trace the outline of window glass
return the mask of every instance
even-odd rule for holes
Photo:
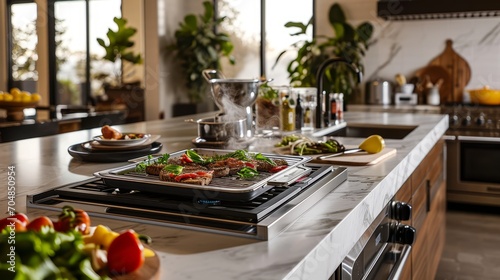
[[[289,47],[300,40],[311,40],[312,36],[312,27],[307,30],[307,35],[291,36],[290,34],[298,31],[298,28],[288,28],[284,26],[288,22],[300,22],[306,25],[313,15],[313,0],[286,0],[286,7],[281,0],[267,0],[266,2],[266,43],[265,47],[266,51],[266,74],[268,78],[272,78],[274,84],[289,84],[287,68],[288,64],[296,57],[297,51]],[[280,59],[277,65],[274,66],[278,56],[283,50],[288,50]]]
[[[12,87],[17,87],[23,90],[34,92],[36,91],[36,82],[38,79],[38,74],[35,67],[38,58],[36,48],[38,40],[36,32],[37,7],[35,3],[21,3],[19,4],[12,4],[10,9],[11,15],[11,28],[12,40],[11,53],[12,63],[11,67],[12,79]]]
[[[223,71],[227,77],[244,78],[252,78],[260,76],[261,63],[264,63],[267,78],[272,78],[275,84],[289,84],[287,66],[296,54],[296,50],[289,50],[280,60],[278,64],[274,66],[277,58],[282,51],[289,49],[292,44],[298,41],[312,38],[312,28],[309,28],[307,36],[291,36],[296,30],[284,27],[286,23],[292,21],[307,24],[313,15],[313,0],[288,0],[284,6],[282,0],[265,0],[265,33],[265,55],[262,59],[260,55],[261,41],[261,1],[235,0],[218,0],[218,17],[225,16],[229,18],[223,22],[221,29],[229,35],[235,46],[233,54],[236,60],[236,65],[223,64]]]
[[[236,0],[217,0],[219,17],[227,16],[227,19],[222,24],[220,29],[229,35],[234,46],[233,54],[235,58],[236,64],[232,65],[223,60],[222,68],[226,77],[231,78],[241,78],[245,79],[259,77],[260,75],[260,20],[261,8],[260,1]]]
[[[83,86],[86,80],[85,76],[86,52],[86,26],[85,1],[58,1],[54,3],[55,25],[56,66],[57,78],[58,104],[82,105],[84,101],[82,98],[84,90]]]
[[[58,88],[58,104],[86,105],[87,97],[86,83],[87,79],[86,74],[87,55],[86,0],[80,1],[56,1],[54,4],[56,39],[56,61]],[[120,65],[115,66],[113,63],[101,60],[105,53],[104,49],[97,43],[97,38],[103,38],[107,42],[106,34],[109,27],[114,26],[113,17],[121,15],[121,0],[96,0],[94,1],[89,1],[89,40],[91,95],[95,97],[101,90],[101,86],[103,79],[98,78],[105,76],[114,76],[116,67],[120,67]]]
[[[117,27],[113,20],[114,17],[121,17],[121,0],[98,0],[94,1],[90,1],[89,10],[90,18],[89,27],[90,59],[91,63],[90,67],[91,83],[91,95],[94,97],[103,93],[102,83],[105,81],[109,82],[109,79],[115,79],[118,70],[121,66],[118,62],[116,65],[109,61],[103,60],[102,58],[105,54],[104,48],[97,43],[97,38],[102,38],[106,44],[109,43],[106,34],[109,28],[110,28],[116,31]]]

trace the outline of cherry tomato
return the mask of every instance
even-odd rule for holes
[[[90,218],[87,213],[83,210],[79,209],[75,209],[70,206],[64,206],[58,220],[54,224],[55,231],[66,232],[70,230],[75,230],[79,231],[84,234],[88,234],[90,226]]]
[[[112,274],[126,274],[134,271],[140,268],[143,264],[145,259],[143,253],[144,248],[142,244],[138,238],[133,230],[128,230],[123,232],[117,237],[112,241],[107,251],[108,268]]]
[[[6,227],[9,231],[12,229],[13,229],[17,232],[26,231],[26,228],[24,224],[19,220],[14,218],[8,217],[1,220],[0,221],[0,231],[3,231]]]
[[[26,227],[27,230],[40,231],[42,227],[54,227],[53,223],[51,219],[45,216],[43,216],[36,218],[37,219],[31,221]]]
[[[20,222],[26,226],[29,222],[28,216],[23,213],[17,213],[12,216],[13,218],[17,218]]]

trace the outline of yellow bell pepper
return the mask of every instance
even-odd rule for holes
[[[112,242],[116,237],[120,235],[119,233],[113,231],[107,227],[103,225],[97,225],[92,235],[86,235],[84,238],[84,242],[87,244],[92,243],[101,246],[107,250]],[[144,257],[151,257],[156,255],[153,250],[144,247],[143,252]],[[149,238],[136,233],[135,234],[139,239]]]

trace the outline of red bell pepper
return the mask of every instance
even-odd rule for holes
[[[133,230],[127,230],[122,233],[112,241],[107,251],[108,267],[109,271],[113,274],[126,274],[135,271],[141,267],[145,260],[143,253],[144,247]]]

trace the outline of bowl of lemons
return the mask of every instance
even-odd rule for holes
[[[0,109],[3,109],[7,111],[7,119],[13,121],[20,121],[24,119],[24,115],[23,110],[27,108],[35,108],[41,100],[41,96],[37,93],[32,93],[25,91],[23,91],[18,88],[13,88],[6,92],[0,91]]]

